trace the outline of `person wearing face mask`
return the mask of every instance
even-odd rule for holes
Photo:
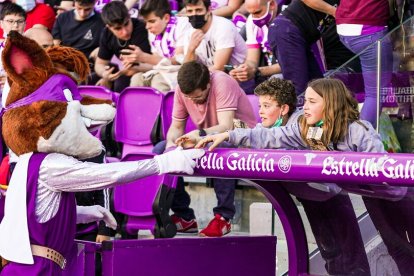
[[[186,62],[188,61],[197,60],[208,66],[212,70],[219,70],[223,71],[226,64],[237,65],[243,63],[246,57],[246,46],[243,39],[232,22],[222,17],[213,15],[210,7],[211,3],[210,0],[185,0],[184,3],[186,14],[193,28],[191,32],[187,32],[181,41],[177,42],[176,55],[176,59]]]
[[[268,42],[268,27],[278,13],[278,3],[274,0],[245,0],[245,8],[250,14],[247,19],[246,26],[246,34],[247,38],[246,42],[247,46],[247,57],[245,62],[229,72],[231,76],[240,82],[243,87],[244,82],[254,79],[255,81],[255,86],[267,77],[281,73],[281,68],[276,62]]]
[[[37,27],[46,29],[50,32],[52,30],[55,19],[55,14],[53,9],[46,4],[38,3],[34,0],[12,0],[12,2],[22,7],[25,11],[27,15],[25,27],[24,31],[25,31],[33,27]],[[2,36],[3,29],[0,32],[0,36]]]

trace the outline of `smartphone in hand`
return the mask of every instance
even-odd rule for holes
[[[115,74],[115,73],[119,72],[119,66],[118,65],[113,63],[109,63],[108,66],[110,67],[114,67],[114,68],[111,74]]]
[[[129,51],[125,51],[127,50],[123,49],[119,52],[123,55],[126,56],[126,55],[130,55],[132,53]]]

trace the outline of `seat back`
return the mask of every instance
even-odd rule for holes
[[[166,175],[155,175],[142,178],[124,185],[116,186],[114,189],[114,206],[116,211],[131,216],[149,216],[153,215],[152,208],[159,186],[163,181]],[[150,153],[143,153],[141,154],[131,154],[123,158],[122,161],[132,161],[143,160],[153,158],[154,154]]]
[[[85,85],[81,85],[79,86],[78,87],[79,93],[82,95],[86,95],[97,98],[103,99],[110,100],[114,101],[113,92],[105,87],[101,86]]]
[[[151,132],[155,124],[160,113],[163,96],[161,93],[154,89],[146,87],[127,87],[120,95],[118,101],[117,110],[115,118],[115,141],[137,146],[151,145]]]
[[[174,97],[175,92],[171,91],[164,95],[162,106],[161,115],[162,126],[162,130],[164,137],[165,139],[170,126],[172,122],[172,116]],[[187,120],[185,132],[186,133],[198,128],[196,126],[191,119],[192,118],[188,118]]]
[[[126,228],[129,233],[136,233],[137,230],[146,229],[151,230],[156,237],[171,237],[175,235],[175,230],[171,228],[170,221],[168,213],[171,205],[178,177],[164,174],[165,175],[155,175],[142,178],[124,185],[114,187],[114,204],[115,210],[128,216]],[[132,161],[143,160],[153,158],[154,154],[150,153],[142,153],[140,154],[130,154],[121,159],[124,161]]]
[[[261,119],[259,113],[259,97],[255,95],[251,94],[252,95],[247,95],[248,98],[251,105],[253,109],[254,114],[258,123],[261,123]]]

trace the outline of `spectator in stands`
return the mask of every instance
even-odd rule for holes
[[[230,71],[230,75],[240,82],[249,81],[247,80],[255,79],[257,84],[260,80],[264,81],[262,77],[268,77],[275,74],[282,73],[279,64],[275,63],[275,60],[268,42],[268,27],[276,16],[278,11],[278,6],[276,0],[245,0],[245,8],[250,14],[247,19],[246,25],[247,45],[247,56],[246,61]],[[262,59],[265,61],[263,65]]]
[[[21,6],[25,10],[27,15],[26,20],[25,30],[29,29],[33,27],[38,27],[47,29],[51,32],[55,19],[55,14],[53,9],[47,5],[42,3],[38,3],[33,0],[12,0],[12,2]],[[2,31],[1,29],[0,38],[2,35]]]
[[[292,81],[296,89],[298,95],[304,92],[310,80],[323,77],[323,73],[311,49],[311,45],[317,41],[320,37],[320,22],[322,22],[330,16],[335,16],[336,6],[339,0],[308,0],[304,1],[300,0],[293,0],[289,6],[273,21],[269,28],[268,40],[273,53],[277,58],[284,78]]]
[[[361,118],[370,121],[375,128],[377,125],[377,116],[381,109],[377,111],[377,94],[376,90],[377,82],[377,48],[373,43],[386,35],[388,31],[387,24],[390,15],[389,0],[366,1],[352,0],[341,1],[336,13],[337,31],[343,44],[356,54],[362,53],[359,56],[361,64],[365,89],[365,98],[363,107],[361,111]],[[381,41],[381,87],[388,86],[391,79],[392,65],[392,53],[393,51],[390,37],[388,36]]]
[[[54,44],[57,45],[69,46],[79,50],[84,53],[87,58],[89,58],[92,52],[99,47],[99,42],[102,30],[105,26],[101,18],[101,14],[94,12],[94,7],[96,0],[74,0],[74,9],[63,13],[57,17],[56,21],[53,27],[52,33],[54,40]]]
[[[10,31],[13,30],[18,32],[22,34],[24,32],[26,21],[26,13],[22,7],[16,4],[10,2],[4,3],[2,9],[0,13],[0,24],[1,28],[4,32],[0,38],[0,56],[5,46],[5,38]],[[0,88],[2,99],[2,107],[6,106],[5,105],[6,99],[8,94],[9,86],[7,82],[6,73],[3,67],[2,61],[0,58]]]
[[[290,193],[294,195],[301,203],[308,219],[317,244],[322,256],[326,262],[325,266],[329,275],[348,274],[348,275],[369,274],[369,266],[358,224],[350,198],[346,193],[341,193],[341,188],[332,183],[309,183],[308,185],[304,183],[284,182],[283,187]],[[296,105],[297,99],[294,85],[289,81],[276,78],[272,78],[258,85],[254,92],[259,98],[259,113],[263,123],[257,125],[255,129],[266,128],[270,129],[285,126],[290,126],[298,122],[298,120],[303,114],[303,110],[297,110]]]
[[[35,28],[28,29],[28,30],[24,32],[24,36],[28,37],[28,38],[32,39],[38,43],[38,44],[44,48],[50,47],[54,45],[53,42],[53,38],[50,32],[43,28],[39,28],[35,27]]]
[[[193,29],[192,31],[187,33],[182,42],[177,44],[176,55],[176,60],[180,54],[184,54],[184,62],[189,61],[196,60],[200,61],[212,70],[224,70],[224,65],[228,64],[235,65],[243,63],[246,57],[246,46],[244,41],[231,21],[219,16],[213,15],[210,6],[210,0],[184,0],[185,10]]]
[[[194,146],[197,141],[205,135],[233,129],[234,125],[234,119],[238,119],[251,127],[256,123],[252,108],[248,99],[235,80],[226,74],[218,71],[210,73],[207,66],[199,62],[193,61],[182,65],[178,74],[178,84],[174,98],[172,126],[168,129],[166,144],[166,149],[178,145],[189,147]],[[218,205],[213,209],[214,217],[205,229],[200,232],[200,236],[219,237],[231,232],[230,221],[235,214],[234,197],[236,180],[215,179],[214,184]],[[184,183],[179,180],[172,205],[173,214],[172,219],[176,225],[179,232],[198,232],[198,227],[193,210],[189,208],[190,198],[184,187]],[[195,123],[198,129],[185,134],[186,122],[190,119]],[[158,153],[162,153],[161,148]]]
[[[153,65],[157,65],[158,70],[149,76],[142,74],[135,74],[131,79],[131,86],[150,86],[155,88],[160,91],[165,92],[170,91],[175,89],[176,81],[176,73],[179,69],[170,65],[177,64],[174,57],[177,41],[181,40],[185,32],[189,32],[191,27],[186,17],[176,17],[171,14],[171,9],[167,0],[147,0],[141,8],[140,13],[146,24],[146,28],[149,32],[149,41],[151,45],[151,50],[152,54],[144,53],[138,46],[130,45],[131,50],[124,50],[128,54],[123,59],[133,62],[141,62]],[[162,68],[165,68],[165,74]]]
[[[110,60],[114,55],[122,61],[123,59],[123,53],[127,55],[123,50],[134,49],[129,46],[132,45],[138,46],[144,52],[151,54],[147,31],[143,22],[134,18],[131,19],[127,9],[123,2],[118,1],[114,1],[105,5],[101,14],[103,22],[106,26],[101,36],[98,54],[95,64],[95,72],[102,78],[105,83],[114,82],[113,91],[120,92],[125,88],[130,85],[130,80],[133,75],[139,72],[145,72],[151,68],[149,64],[133,63],[126,60],[119,64],[119,71],[116,72],[114,66],[110,66]]]
[[[74,9],[63,13],[58,16],[53,27],[52,34],[54,38],[54,44],[72,47],[79,50],[84,53],[89,60],[91,65],[91,74],[87,81],[88,84],[94,84],[98,81],[99,77],[95,74],[93,66],[98,50],[102,29],[105,27],[101,17],[100,13],[95,12],[94,7],[96,0],[74,0]]]

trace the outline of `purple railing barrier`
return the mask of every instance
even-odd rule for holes
[[[414,186],[414,155],[409,154],[350,152],[336,152],[269,150],[233,149],[226,149],[220,148],[206,154],[198,159],[194,175],[198,176],[255,179],[263,180],[329,182],[355,185],[360,184],[382,186]]]
[[[335,183],[347,190],[364,195],[395,198],[403,196],[406,190],[403,186],[412,186],[414,181],[414,155],[406,154],[373,153],[301,151],[273,150],[231,149],[218,148],[211,152],[207,153],[196,161],[195,176],[246,179],[257,180],[249,182],[262,192],[272,204],[280,219],[286,235],[289,258],[289,275],[308,275],[308,252],[305,232],[300,216],[292,199],[283,187],[283,181]]]
[[[68,263],[66,268],[62,271],[63,276],[81,275],[86,276],[95,276],[95,263],[96,253],[101,252],[101,244],[99,243],[84,241],[80,240],[76,240],[78,248],[76,258],[72,258],[72,262]]]
[[[276,238],[269,236],[255,236],[253,237],[199,238],[184,238],[145,240],[121,240],[103,241],[102,246],[102,275],[107,276],[129,275],[133,276],[148,275],[195,275],[200,276],[223,275],[254,276],[252,275],[271,276],[276,275]],[[185,259],[185,268],[182,273],[183,265]]]

